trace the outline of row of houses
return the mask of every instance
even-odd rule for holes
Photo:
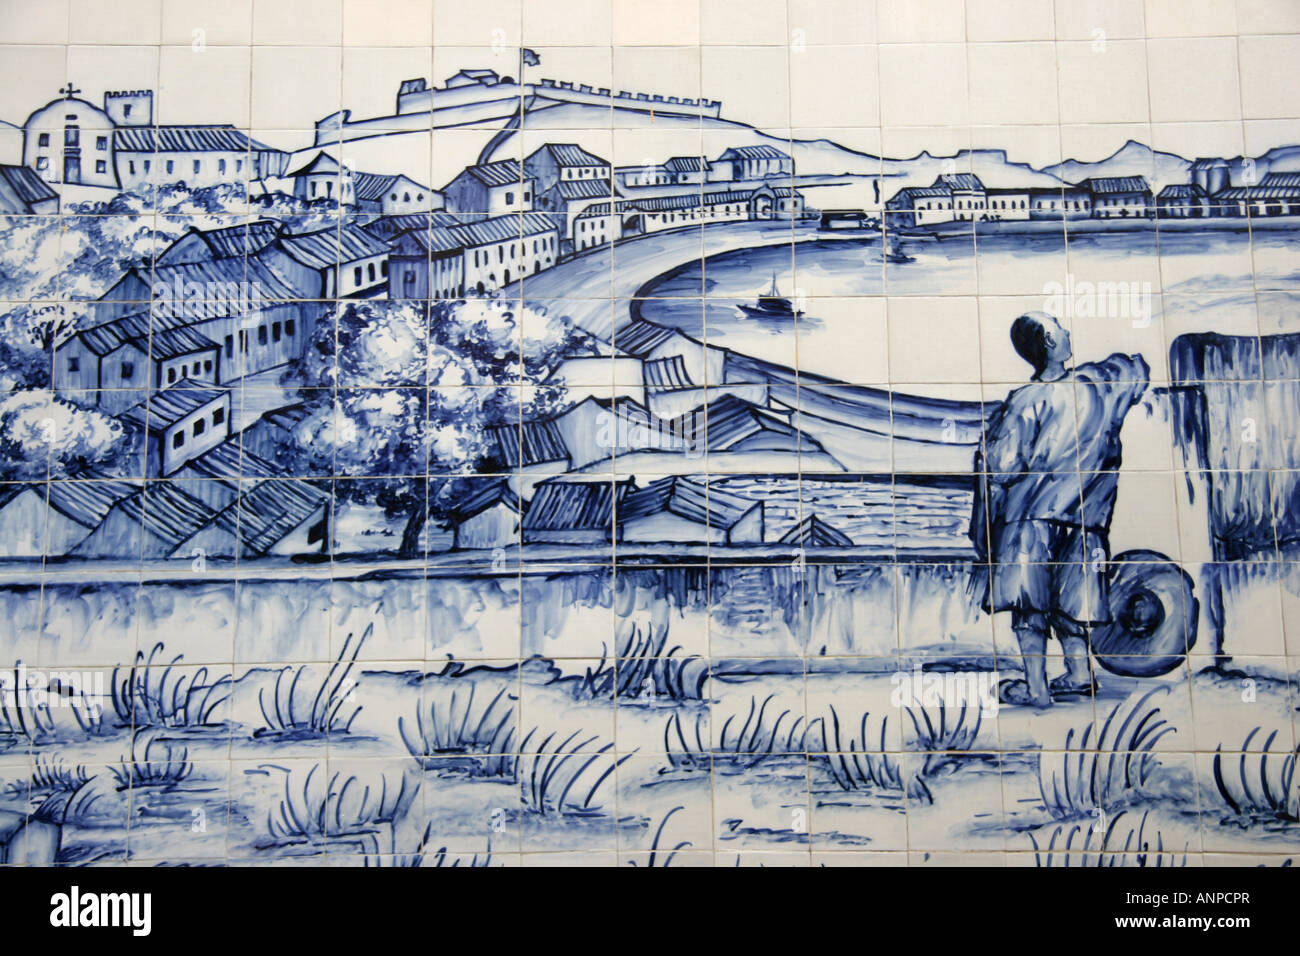
[[[541,212],[553,217],[566,254],[605,245],[622,237],[703,222],[802,217],[805,198],[788,184],[794,168],[790,156],[769,146],[728,149],[713,166],[702,158],[677,157],[651,169],[617,170],[605,159],[569,142],[544,145],[521,161],[511,159],[478,164],[468,167],[442,189],[444,210],[463,219]],[[635,188],[642,186],[669,187],[646,191]],[[762,182],[779,177],[787,181]]]
[[[1011,221],[1126,218],[1151,216],[1154,206],[1150,189],[1143,177],[1102,177],[1087,179],[1077,185],[1052,188],[987,188],[975,173],[942,174],[929,187],[905,187],[885,203],[894,223],[907,226],[966,221]]]
[[[232,125],[158,125],[153,122],[153,90],[106,91],[101,108],[75,95],[82,92],[70,83],[58,92],[62,95],[32,113],[23,125],[23,164],[48,184],[83,185],[125,190],[146,186],[183,182],[195,188],[281,175],[289,155],[254,140]]]
[[[0,558],[66,557],[123,560],[254,558],[328,551],[331,532],[331,495],[305,480],[272,477],[269,464],[258,465],[234,448],[236,474],[264,473],[260,478],[213,477],[214,470],[229,476],[229,461],[210,454],[196,461],[185,475],[166,480],[130,481],[90,479],[11,484],[0,489]]]
[[[210,230],[191,229],[155,258],[151,267],[133,267],[94,304],[95,323],[56,346],[53,369],[54,387],[86,394],[110,413],[117,414],[143,400],[145,391],[224,384],[284,365],[302,355],[316,321],[330,309],[330,299],[378,295],[389,288],[389,244],[352,221],[299,233],[277,220],[263,220]]]
[[[449,519],[455,549],[495,549],[517,545],[599,546],[614,543],[634,545],[639,543],[728,546],[776,544],[805,548],[852,548],[853,540],[815,513],[807,515],[779,536],[770,528],[763,501],[730,492],[698,476],[675,475],[660,477],[639,487],[634,479],[556,477],[538,484],[530,500],[522,500],[506,481],[491,481],[461,503]]]
[[[1193,163],[1193,183],[1167,185],[1155,196],[1144,176],[1091,177],[1075,185],[1047,188],[988,188],[971,173],[940,175],[930,187],[904,187],[885,203],[897,224],[915,226],[960,221],[1000,221],[1159,218],[1193,218],[1300,215],[1300,173],[1283,172],[1269,173],[1258,185],[1227,186],[1225,161],[1197,161],[1223,165],[1224,177],[1201,175]]]

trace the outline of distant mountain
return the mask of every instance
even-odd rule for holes
[[[1130,139],[1115,153],[1104,159],[1092,162],[1084,162],[1072,159],[1047,167],[1043,171],[1070,183],[1077,183],[1092,177],[1132,176],[1144,176],[1157,191],[1167,184],[1188,182],[1191,161],[1174,154],[1156,151],[1143,144]]]

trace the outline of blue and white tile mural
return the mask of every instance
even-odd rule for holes
[[[372,2],[13,2],[0,17],[0,507],[0,861],[11,864],[602,865],[1291,865],[1300,845],[1300,24],[1294,3],[891,0]]]

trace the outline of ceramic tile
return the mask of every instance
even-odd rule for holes
[[[1294,4],[1275,2],[692,0],[210,2],[0,3],[0,43],[12,76],[0,96],[0,695],[0,823],[6,864],[341,866],[1274,866],[1294,859],[1300,591],[1295,525],[1300,114]]]

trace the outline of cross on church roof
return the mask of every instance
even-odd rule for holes
[[[71,98],[76,94],[81,92],[81,90],[77,88],[69,81],[66,87],[60,88],[58,92],[65,94],[66,98]]]

